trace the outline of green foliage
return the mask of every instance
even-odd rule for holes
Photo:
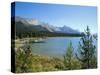
[[[20,49],[17,50],[15,56],[15,60],[16,72],[21,72],[19,73],[24,72],[31,72],[32,70],[32,60],[31,62],[32,58],[31,50],[29,49],[26,50],[28,51],[24,51],[24,50],[20,48]]]
[[[57,58],[52,58],[45,56],[38,55],[33,53],[32,55],[31,49],[27,44],[28,47],[25,46],[24,48],[20,48],[14,53],[16,53],[15,56],[16,54],[15,58],[16,60],[15,61],[16,71],[17,73],[28,72],[34,72],[49,71],[54,71],[63,69],[64,65],[63,66],[63,61]]]
[[[16,38],[20,38],[21,40],[21,38],[32,37],[44,37],[42,36],[49,37],[63,37],[61,36],[66,37],[74,37],[78,36],[76,37],[84,36],[81,34],[73,34],[69,33],[71,34],[67,33],[68,34],[64,33],[60,33],[56,32],[58,33],[54,32],[50,32],[40,31],[33,32],[35,31],[26,31],[28,32],[24,31],[26,32],[22,31],[24,32],[16,32]]]
[[[58,58],[52,58],[51,61],[53,65],[54,63],[54,67],[59,70],[63,70],[65,66],[64,66],[63,62],[64,61]]]
[[[93,37],[96,41],[98,38],[97,39],[97,34],[94,34]]]
[[[35,72],[48,71],[52,71],[56,70],[52,61],[50,60],[53,60],[47,57],[48,56],[43,56],[35,54],[33,54],[32,58],[33,58],[32,62],[33,60],[33,66],[32,64],[33,70],[31,71]]]
[[[69,70],[76,69],[80,69],[81,67],[81,65],[79,61],[73,56],[73,50],[74,52],[73,48],[74,49],[72,45],[72,42],[70,42],[69,46],[67,48],[66,54],[64,56],[64,61],[65,69]]]
[[[87,28],[85,32],[84,31],[84,36],[82,37],[80,42],[79,43],[79,54],[78,52],[79,56],[78,54],[77,57],[82,63],[82,68],[84,69],[88,68],[86,69],[91,68],[95,68],[97,64],[95,63],[97,63],[96,54],[95,55],[96,51],[95,53],[96,48],[94,44],[93,43],[94,40],[92,35],[91,35],[89,27],[87,25]]]
[[[72,69],[72,64],[71,63],[73,56],[73,49],[71,41],[70,44],[67,48],[66,54],[64,56],[64,64],[66,68],[71,69]]]

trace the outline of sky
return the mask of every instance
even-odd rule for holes
[[[93,6],[84,6],[74,5],[70,5],[54,4],[48,4],[34,3],[20,2],[16,2],[15,9],[15,16],[19,16],[25,18],[31,18],[36,19],[40,21],[44,22],[57,27],[61,27],[65,25],[77,30],[81,31],[83,32],[86,28],[88,25],[91,31],[91,33],[97,33],[98,26],[97,25],[97,7]]]

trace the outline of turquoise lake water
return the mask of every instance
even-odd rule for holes
[[[73,53],[77,52],[78,44],[79,46],[80,37],[51,37],[49,38],[48,38],[44,41],[46,42],[38,43],[33,43],[31,44],[33,53],[40,54],[40,55],[44,55],[52,57],[61,57],[62,58],[65,53],[70,42],[71,40],[74,50],[73,52],[75,52]]]

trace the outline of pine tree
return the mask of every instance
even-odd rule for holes
[[[71,60],[73,56],[73,52],[72,51],[73,49],[71,41],[70,44],[67,48],[66,54],[64,56],[64,64],[66,68],[71,69]]]
[[[74,49],[72,45],[72,42],[70,42],[68,47],[67,48],[66,54],[64,56],[64,62],[65,70],[67,70],[80,69],[81,67],[80,63],[74,56],[74,52],[73,54]]]
[[[95,53],[96,48],[94,44],[93,43],[94,39],[93,41],[93,36],[91,35],[89,27],[87,25],[87,28],[85,32],[84,31],[84,36],[82,36],[81,41],[79,43],[79,52],[80,53],[76,54],[76,56],[82,63],[82,68],[84,69],[93,68],[95,65],[96,67],[96,65],[97,64],[92,62],[95,61],[96,63],[96,58]],[[96,64],[94,65],[93,67],[93,64]]]

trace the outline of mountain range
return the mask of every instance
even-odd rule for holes
[[[65,25],[61,27],[57,27],[53,25],[47,24],[49,23],[42,22],[36,19],[23,18],[21,17],[15,16],[17,17],[13,17],[12,20],[12,21],[16,22],[15,23],[16,31],[23,31],[21,30],[28,31],[43,31],[50,32],[54,32],[58,33],[56,32],[60,33],[73,34],[80,34],[82,33],[77,30],[73,29],[72,28]],[[14,21],[14,20],[15,20],[16,21]]]

